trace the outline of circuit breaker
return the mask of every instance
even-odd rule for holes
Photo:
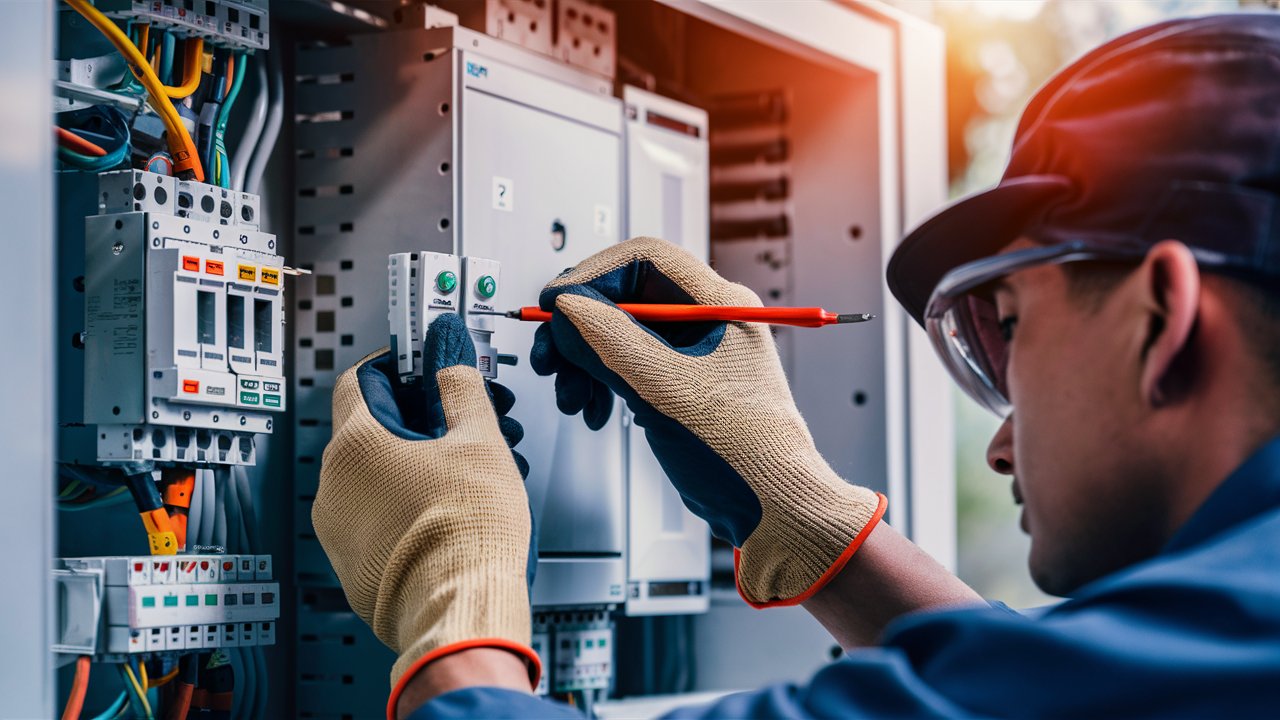
[[[230,193],[213,203],[214,209],[226,202],[230,224],[178,214],[184,185],[170,177],[139,171],[123,171],[99,175],[99,214],[84,219],[84,424],[97,426],[95,460],[108,463],[173,462],[244,465],[255,464],[254,434],[271,433],[275,417],[289,406],[283,368],[284,267],[273,237],[242,217],[256,218],[256,197]],[[221,189],[199,184],[201,197],[214,198]]]
[[[276,642],[276,623],[280,615],[279,584],[273,581],[271,555],[187,555],[175,556],[62,558],[53,574],[62,600],[54,650],[62,653],[90,655],[105,660],[114,656],[271,645]]]

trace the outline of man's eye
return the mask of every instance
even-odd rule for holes
[[[1002,337],[1006,343],[1011,342],[1013,335],[1013,331],[1017,323],[1017,316],[1008,316],[998,320],[998,324]]]

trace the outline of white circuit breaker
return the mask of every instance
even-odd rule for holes
[[[401,381],[409,382],[423,374],[421,347],[430,323],[442,312],[456,312],[462,315],[476,349],[477,367],[486,379],[496,379],[499,356],[492,344],[494,314],[499,311],[500,263],[493,260],[431,252],[393,253],[388,256],[388,317],[392,347]]]
[[[99,214],[85,220],[85,423],[97,425],[97,460],[104,462],[186,462],[250,465],[255,462],[253,434],[272,432],[273,414],[283,412],[288,404],[283,368],[284,266],[273,235],[260,231],[257,196],[139,171],[104,173],[99,177]]]
[[[58,589],[59,619],[56,652],[103,656],[268,645],[274,644],[280,609],[279,584],[272,581],[272,564],[270,555],[185,555],[177,556],[105,557],[63,558],[53,572]]]

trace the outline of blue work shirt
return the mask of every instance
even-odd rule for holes
[[[806,685],[782,684],[726,697],[713,704],[675,710],[668,718],[956,716],[1113,717],[1280,717],[1280,441],[1279,437],[1263,447],[1219,486],[1157,556],[1087,585],[1075,596],[1033,619],[997,608],[978,607],[913,613],[890,624],[879,647],[855,650],[817,673]],[[518,692],[492,688],[470,688],[443,694],[414,711],[410,720],[471,717],[543,718],[582,717],[571,708]]]

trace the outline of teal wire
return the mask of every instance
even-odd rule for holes
[[[133,707],[135,717],[144,717],[143,706],[139,696],[125,671],[123,663],[118,668],[128,697],[128,705]],[[132,661],[127,661],[131,668],[132,666]]]
[[[219,114],[215,125],[214,142],[215,152],[221,155],[223,159],[221,171],[217,173],[217,183],[220,187],[228,188],[230,176],[229,159],[226,152],[224,135],[231,109],[238,95],[242,85],[247,63],[247,53],[241,52],[235,55],[235,75],[230,89],[219,110]]]
[[[176,39],[172,33],[165,31],[162,36],[161,46],[162,50],[160,73],[161,82],[165,85],[172,85],[173,63],[174,54],[176,50]]]
[[[123,691],[109,707],[99,715],[93,717],[91,720],[110,720],[116,716],[123,708],[128,701],[129,697],[127,691]]]

